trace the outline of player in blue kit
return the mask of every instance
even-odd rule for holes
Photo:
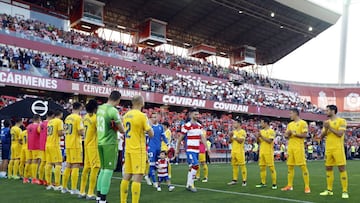
[[[151,117],[152,127],[152,128],[154,132],[154,136],[151,138],[149,138],[148,147],[148,155],[150,164],[149,175],[150,178],[153,183],[153,185],[156,189],[158,186],[158,184],[156,176],[156,161],[158,160],[161,150],[161,144],[163,140],[168,146],[168,141],[165,135],[163,127],[158,121],[159,116],[158,114],[154,112]]]
[[[11,138],[10,129],[11,123],[9,120],[5,120],[4,122],[4,126],[1,130],[1,134],[0,134],[2,146],[2,164],[0,170],[0,178],[5,178],[7,177],[6,172],[8,167],[8,163],[10,158]]]

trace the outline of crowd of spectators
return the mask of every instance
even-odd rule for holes
[[[180,96],[234,103],[245,105],[255,105],[261,107],[265,107],[281,109],[300,108],[298,109],[304,112],[322,113],[320,109],[310,103],[303,100],[294,93],[287,91],[276,91],[270,92],[257,89],[250,85],[237,85],[231,82],[213,81],[200,80],[189,75],[185,75],[177,74],[173,76],[161,74],[153,71],[145,72],[139,71],[134,68],[126,68],[107,64],[99,61],[95,61],[87,58],[83,59],[78,59],[30,50],[23,50],[19,48],[6,46],[0,46],[1,66],[9,69],[20,71],[27,71],[31,74],[35,72],[47,77],[93,83],[102,85],[113,86],[120,88],[128,88]]]
[[[268,87],[277,89],[288,90],[290,86],[277,80],[276,80],[257,74],[234,68],[221,67],[205,60],[197,60],[183,57],[161,51],[156,51],[151,48],[147,48],[141,49],[133,44],[126,44],[112,41],[108,41],[96,35],[86,35],[73,30],[69,31],[64,31],[46,23],[38,21],[38,20],[26,19],[16,16],[15,17],[4,14],[0,14],[0,29],[21,33],[27,36],[39,37],[40,38],[47,41],[53,41],[66,44],[75,45],[117,54],[121,55],[126,54],[129,52],[135,54],[137,62],[181,71],[226,79],[231,79],[232,75],[236,75],[236,79],[239,82]]]

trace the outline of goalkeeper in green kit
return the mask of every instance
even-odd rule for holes
[[[106,203],[106,196],[109,192],[111,181],[112,176],[117,164],[118,151],[118,147],[117,132],[124,133],[124,129],[118,110],[114,107],[119,104],[121,96],[120,92],[116,91],[112,91],[109,97],[107,102],[99,107],[96,114],[97,120],[97,126],[98,146],[101,168],[98,178],[97,185],[97,202],[102,203]]]

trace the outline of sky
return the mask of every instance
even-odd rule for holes
[[[262,73],[266,74],[270,72],[270,77],[286,80],[303,82],[318,83],[338,83],[339,57],[342,16],[340,17],[336,24],[294,51],[273,65],[267,68],[266,67],[261,70]],[[360,81],[360,64],[357,57],[360,57],[359,51],[360,41],[360,11],[360,0],[352,0],[349,12],[347,48],[347,53],[345,69],[345,83],[354,84]]]

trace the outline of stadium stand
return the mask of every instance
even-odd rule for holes
[[[198,98],[219,101],[230,102],[240,104],[263,106],[280,109],[288,109],[296,107],[305,112],[321,113],[320,109],[310,103],[304,101],[294,93],[289,91],[284,91],[276,93],[263,91],[247,85],[236,85],[230,82],[215,81],[211,82],[204,80],[199,80],[188,75],[180,75],[172,76],[161,74],[151,71],[145,73],[132,69],[116,66],[109,65],[102,62],[89,59],[80,59],[70,58],[32,50],[24,50],[14,47],[0,46],[1,67],[8,68],[13,71],[24,71],[30,74],[37,74],[46,77],[51,77],[61,79],[65,79],[111,86],[122,88],[140,89],[142,90],[186,97]],[[249,80],[258,80],[255,76]]]
[[[35,20],[27,19],[23,19],[17,16],[15,17],[4,14],[0,14],[1,21],[0,24],[1,28],[5,30],[21,33],[28,36],[38,37],[48,41],[54,41],[67,44],[76,45],[89,48],[122,55],[128,52],[135,54],[136,60],[140,63],[162,67],[185,72],[198,74],[225,79],[230,79],[230,74],[238,75],[238,82],[245,83],[283,90],[288,90],[289,86],[277,80],[272,79],[254,73],[250,73],[239,69],[229,68],[217,66],[212,63],[206,61],[202,61],[186,58],[161,51],[156,51],[150,48],[146,48],[141,50],[135,45],[130,45],[112,41],[107,41],[95,35],[94,36],[86,35],[73,31],[66,32],[48,24]]]

